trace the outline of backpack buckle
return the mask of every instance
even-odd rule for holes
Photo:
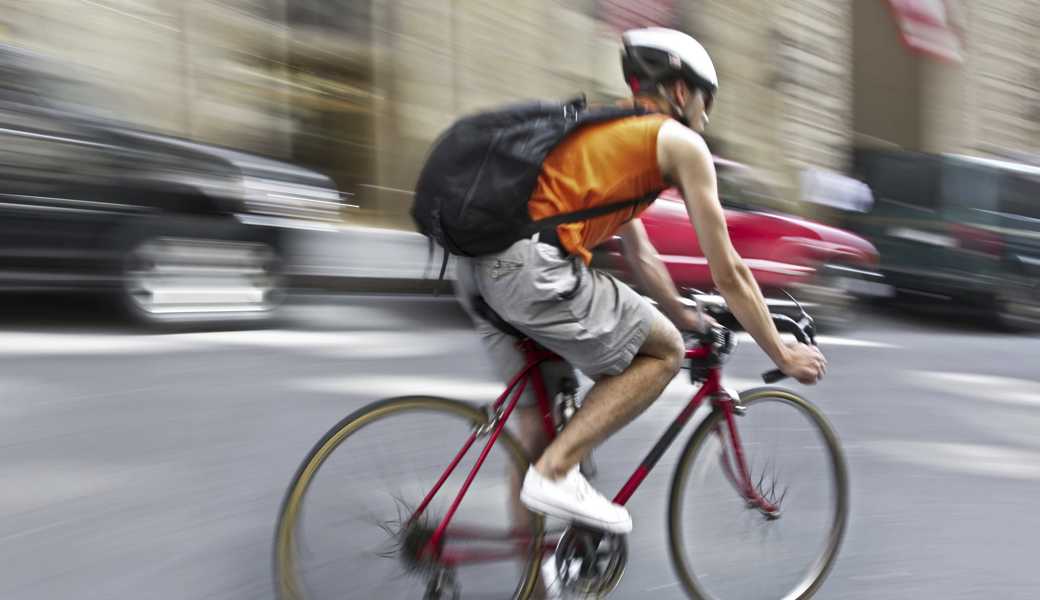
[[[584,93],[563,104],[563,115],[566,120],[576,120],[580,111],[586,107],[587,103],[587,99]]]

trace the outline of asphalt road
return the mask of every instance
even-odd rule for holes
[[[142,335],[89,308],[30,299],[5,304],[0,311],[0,598],[25,600],[67,598],[251,599],[272,597],[270,551],[274,518],[283,490],[302,456],[333,423],[362,404],[386,396],[419,391],[478,400],[497,387],[478,342],[449,300],[313,297],[292,307],[289,320],[277,329]],[[824,383],[801,391],[826,412],[842,438],[851,473],[852,515],[841,557],[818,598],[969,598],[1034,599],[1040,589],[1036,558],[1040,545],[1040,361],[1040,338],[1001,335],[974,323],[922,313],[875,313],[863,317],[856,330],[822,341],[831,365]],[[635,523],[628,569],[613,598],[677,598],[682,596],[668,560],[663,515],[677,448],[671,449],[632,502]],[[646,414],[599,450],[599,487],[613,492],[692,391],[680,379]],[[744,343],[727,369],[734,387],[750,386],[768,364],[753,344]]]

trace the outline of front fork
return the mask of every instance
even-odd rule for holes
[[[744,500],[749,508],[754,508],[770,519],[780,518],[779,502],[773,502],[763,496],[762,492],[753,480],[745,455],[744,450],[737,427],[737,418],[746,415],[747,407],[741,403],[739,395],[729,390],[723,389],[713,399],[713,407],[723,413],[724,423],[717,424],[713,431],[719,438],[721,447],[720,460],[723,471],[727,478]]]

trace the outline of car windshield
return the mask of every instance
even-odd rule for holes
[[[966,209],[990,211],[999,209],[997,200],[1000,183],[1000,174],[998,170],[957,160],[945,161],[942,172],[941,187],[944,205],[947,209],[962,210]]]

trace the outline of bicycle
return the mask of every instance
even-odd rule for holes
[[[376,401],[343,419],[314,446],[297,471],[281,505],[275,540],[274,563],[277,592],[282,599],[308,599],[308,587],[346,582],[358,598],[402,598],[421,590],[425,599],[460,598],[462,588],[486,589],[487,597],[502,597],[502,578],[518,579],[509,597],[522,600],[544,590],[538,584],[541,563],[552,554],[560,590],[581,597],[604,597],[618,585],[628,559],[626,537],[570,526],[547,533],[544,517],[528,512],[521,521],[507,515],[503,527],[488,527],[505,505],[500,483],[488,493],[473,490],[474,480],[496,448],[505,452],[494,461],[522,478],[530,460],[505,425],[525,388],[532,385],[550,440],[559,427],[538,365],[563,359],[522,337],[517,342],[527,360],[496,401],[480,409],[456,400],[418,395]],[[781,598],[808,598],[818,590],[833,564],[845,532],[848,512],[848,476],[838,437],[822,413],[799,395],[780,387],[758,387],[736,395],[721,384],[722,366],[736,344],[731,330],[719,326],[686,350],[691,382],[700,387],[612,499],[625,505],[701,405],[711,407],[682,450],[673,473],[668,506],[668,540],[672,564],[685,593],[696,599],[748,597],[727,587],[748,582],[750,556],[772,539],[771,527],[787,518],[796,520],[792,534],[801,545],[812,525],[821,530],[807,565],[790,565],[794,553],[764,550],[754,571],[776,570],[757,597],[773,597],[775,589],[784,589]],[[408,460],[428,462],[427,467],[411,469],[392,492],[371,494],[372,480],[343,488],[329,459],[336,449],[370,429],[392,421],[396,425],[340,455],[343,460],[358,459],[366,467],[388,435],[405,432],[405,444],[389,443],[389,466],[380,470],[378,479],[386,482],[389,470]],[[820,461],[824,474],[794,488],[782,484],[779,443],[757,458],[769,431],[794,435],[795,471],[809,472],[808,460]],[[301,558],[308,554],[298,538],[305,528],[336,551],[347,540],[356,542],[366,550],[337,560],[322,558],[314,569],[302,569]],[[304,493],[325,488],[339,489],[350,500],[328,503],[337,518],[314,527],[304,522]],[[477,441],[487,440],[444,512],[438,515],[432,505]],[[779,331],[793,333],[800,342],[815,344],[815,325],[802,306],[799,320],[772,314]],[[755,523],[765,524],[760,538],[747,549],[734,550],[730,545]],[[370,505],[358,520],[338,519],[346,505]],[[468,492],[475,512],[473,523],[458,516]],[[687,536],[684,517],[710,514],[711,518],[693,519],[699,533]],[[314,483],[319,468],[331,468],[333,475],[322,487]],[[427,415],[415,429],[407,429],[403,416]],[[690,545],[688,537],[712,538],[720,540],[704,546]],[[388,563],[400,574],[398,578],[377,577]],[[809,499],[808,491],[823,485],[825,500]],[[767,384],[785,377],[776,369],[762,375]],[[341,468],[347,482],[357,478],[358,467]],[[708,514],[705,503],[723,498],[723,506]],[[435,447],[407,454],[407,449],[426,441]],[[725,524],[723,516],[734,511],[738,524]],[[718,569],[741,568],[737,575],[719,575]],[[437,417],[436,435],[429,435],[431,415]],[[305,585],[302,576],[307,570],[317,581]],[[372,568],[358,565],[365,558],[377,559]],[[760,415],[768,416],[765,429],[758,429]],[[312,510],[323,506],[319,500],[310,500]],[[473,579],[462,586],[460,572]],[[364,587],[373,579],[380,581],[377,588]],[[460,451],[453,434],[464,438]]]

